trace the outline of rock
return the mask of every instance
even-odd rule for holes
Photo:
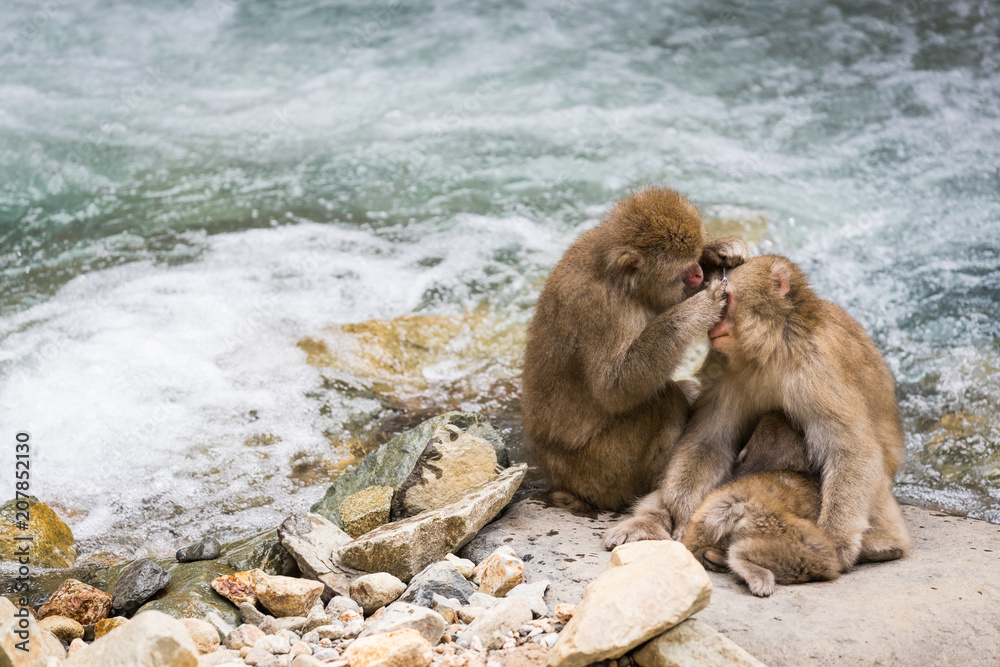
[[[532,612],[535,617],[542,617],[548,615],[548,609],[544,599],[544,594],[549,585],[549,581],[543,580],[530,584],[522,583],[516,586],[506,594],[506,598],[519,597],[526,599],[531,606]]]
[[[30,518],[30,558],[32,568],[66,568],[74,566],[77,556],[73,535],[70,529],[46,504],[32,497],[11,500],[0,506],[0,552],[5,560],[16,562],[18,551],[24,543],[16,538],[25,536],[25,532],[17,527],[18,513],[27,512]]]
[[[225,650],[220,650],[209,654],[199,656],[197,665],[200,667],[212,667],[223,664],[245,664],[237,651]]]
[[[103,637],[112,631],[127,624],[128,619],[121,617],[110,617],[112,618],[103,619],[97,622],[94,626],[94,637],[95,639]]]
[[[609,512],[582,517],[548,505],[541,499],[530,497],[513,504],[496,520],[483,528],[458,555],[478,563],[483,561],[500,546],[510,546],[528,565],[525,572],[525,580],[528,584],[541,579],[549,580],[550,586],[544,598],[550,607],[561,602],[575,603],[581,599],[585,585],[601,574],[609,561],[610,553],[601,547],[601,538],[606,531],[617,523]]]
[[[325,587],[323,598],[329,599],[336,595],[348,595],[350,587],[350,577],[356,573],[340,564],[336,554],[342,546],[353,539],[335,524],[318,514],[308,513],[303,516],[294,515],[285,520],[277,530],[282,545],[295,560],[303,576],[321,581]]]
[[[446,561],[454,565],[463,576],[468,579],[473,576],[475,568],[475,563],[467,559],[459,557],[450,553],[445,556]]]
[[[220,640],[218,632],[214,626],[206,621],[192,618],[180,619],[180,621],[187,631],[199,653],[203,655],[214,652],[220,648]]]
[[[50,615],[58,615],[73,619],[82,625],[94,623],[107,617],[111,609],[112,603],[112,596],[94,587],[74,579],[67,579],[63,583],[38,610],[37,616],[40,620]]]
[[[470,624],[480,615],[488,609],[484,607],[470,605],[462,607],[457,610],[457,616],[463,623]]]
[[[386,613],[381,617],[373,621],[369,621],[360,636],[361,638],[378,634],[390,633],[403,628],[410,628],[417,631],[432,645],[436,645],[443,636],[446,625],[445,620],[437,613],[427,608],[403,602],[395,602],[386,608]]]
[[[456,622],[458,611],[461,607],[461,603],[456,598],[446,598],[438,594],[433,594],[431,608],[443,618],[448,625]]]
[[[233,624],[232,624],[215,612],[211,612],[203,619],[214,627],[221,641],[234,629]]]
[[[359,577],[350,587],[350,597],[360,604],[365,615],[369,615],[379,608],[387,605],[399,598],[406,589],[406,585],[398,578],[386,572],[380,572]]]
[[[505,507],[520,484],[527,469],[526,463],[505,470],[497,479],[474,488],[464,497],[452,504],[383,526],[347,544],[340,552],[341,560],[350,566],[370,572],[385,571],[407,582],[418,572],[429,564],[442,559],[472,539],[478,531]]]
[[[576,613],[561,633],[550,657],[550,663],[568,667],[580,667],[603,660],[616,658],[642,643],[664,632],[707,606],[711,596],[712,585],[704,569],[681,543],[667,540],[628,543],[614,549],[608,569],[588,585]]]
[[[85,650],[71,656],[64,662],[64,667],[196,667],[198,663],[197,649],[181,622],[161,612],[149,611],[138,614],[122,628],[98,639]]]
[[[248,651],[244,658],[245,664],[261,667],[276,667],[280,664],[276,657],[265,648],[255,646]]]
[[[392,518],[396,519],[411,516],[447,505],[461,497],[468,489],[496,478],[497,463],[496,453],[491,444],[484,439],[466,432],[452,424],[443,424],[434,431],[424,451],[417,460],[409,476],[401,483],[392,499]]]
[[[506,654],[503,659],[502,667],[542,667],[546,666],[547,651],[545,648],[537,644],[532,643],[517,647]]]
[[[322,515],[343,527],[340,511],[344,499],[362,490],[373,486],[399,488],[410,475],[437,429],[447,424],[453,425],[464,432],[484,439],[494,448],[499,466],[509,466],[509,456],[501,435],[483,415],[455,412],[449,412],[424,422],[412,429],[396,436],[369,454],[357,468],[338,477],[335,483],[329,487],[324,498],[314,505],[311,511]]]
[[[297,616],[284,617],[276,619],[270,616],[265,616],[264,620],[260,625],[260,629],[266,634],[276,634],[284,630],[295,632],[301,631],[306,625],[308,621],[307,617]]]
[[[500,601],[497,605],[478,614],[475,619],[462,634],[459,643],[465,646],[471,645],[475,638],[479,639],[487,649],[498,649],[502,647],[510,632],[517,629],[532,619],[532,612],[530,603],[524,598],[508,598]]]
[[[57,615],[49,615],[38,622],[39,627],[51,632],[62,641],[69,643],[74,639],[78,638],[82,639],[84,634],[84,629],[82,625],[73,619]]]
[[[29,614],[25,616],[14,616],[0,627],[0,667],[39,667],[52,658],[65,659],[66,653],[58,638],[53,633],[40,627],[38,622]]]
[[[302,654],[296,657],[291,663],[290,667],[328,667],[327,662],[329,661],[321,661],[309,655]]]
[[[242,622],[258,626],[264,621],[265,615],[256,608],[253,603],[247,602],[241,602],[239,606],[239,614]]]
[[[339,596],[330,600],[325,609],[326,613],[331,616],[338,619],[346,612],[353,612],[360,616],[363,612],[362,607],[355,601],[351,598],[346,596]]]
[[[733,642],[720,634],[705,623],[693,618],[685,621],[668,631],[655,638],[633,653],[633,659],[641,667],[699,667],[703,665],[716,665],[720,667],[763,667],[763,664]]]
[[[287,576],[293,574],[297,568],[296,562],[281,543],[276,530],[269,530],[244,539],[224,545],[222,559],[235,571],[248,571],[254,569],[260,569],[267,574]]]
[[[488,594],[482,593],[477,591],[470,596],[468,602],[471,605],[487,608],[491,608],[499,604],[500,599]]]
[[[255,645],[258,640],[265,636],[263,631],[254,625],[246,624],[242,624],[227,635],[224,640],[224,644],[227,649],[239,650],[245,647],[251,647]]]
[[[206,537],[195,544],[179,549],[176,553],[176,560],[180,562],[190,562],[204,560],[212,560],[218,558],[221,552],[221,546],[218,540],[213,537]]]
[[[566,624],[573,616],[576,612],[576,605],[565,603],[561,603],[556,605],[554,612],[557,619]]]
[[[112,613],[117,616],[130,616],[158,592],[170,585],[171,575],[165,569],[150,559],[146,558],[132,562],[122,570],[112,591]]]
[[[1,595],[0,596],[0,626],[4,625],[12,619],[15,618],[18,608],[7,598]]]
[[[292,645],[289,655],[289,660],[293,660],[300,655],[312,655],[312,651],[308,644],[302,641],[299,641]]]
[[[88,644],[81,638],[74,638],[70,643],[68,650],[68,654],[72,655],[88,647]]]
[[[320,582],[298,578],[265,574],[259,570],[250,571],[249,576],[258,600],[264,607],[277,617],[292,616],[305,616],[320,597],[324,590],[324,585]]]
[[[315,636],[317,641],[324,639],[337,640],[345,637],[345,625],[338,620],[328,625],[320,626],[307,633]]]
[[[498,548],[474,569],[473,581],[478,584],[480,592],[502,598],[510,590],[523,581],[524,563],[510,547],[503,546]]]
[[[381,526],[389,523],[393,496],[395,491],[392,487],[380,486],[371,486],[345,498],[340,507],[339,514],[344,529],[352,538],[356,538]]]
[[[281,635],[264,635],[254,644],[254,648],[261,648],[272,654],[286,654],[290,652],[291,648],[291,641],[287,636]]]
[[[405,628],[392,632],[360,638],[351,644],[344,654],[351,667],[426,667],[431,664],[433,653],[431,644],[417,630]]]
[[[159,611],[179,619],[188,617],[205,618],[212,614],[216,614],[226,623],[232,626],[239,625],[239,617],[237,609],[231,602],[219,596],[212,586],[212,581],[222,576],[234,574],[227,564],[220,560],[182,563],[170,563],[168,570],[171,580],[168,589],[141,607],[137,613],[148,611]]]
[[[428,566],[413,577],[409,585],[399,599],[403,602],[407,602],[426,607],[431,607],[433,595],[437,594],[447,598],[454,598],[464,605],[476,591],[471,584],[461,575],[455,567],[446,561],[439,561]]]
[[[221,576],[212,580],[210,585],[218,593],[241,607],[245,603],[253,606],[257,603],[256,589],[249,576],[252,571],[237,572]]]

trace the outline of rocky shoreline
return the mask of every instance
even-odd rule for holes
[[[0,666],[212,665],[229,663],[276,667],[407,665],[457,667],[616,665],[899,664],[996,664],[1000,656],[1000,593],[995,574],[1000,563],[1000,526],[909,507],[904,510],[915,539],[914,554],[899,562],[863,565],[834,583],[784,587],[768,600],[754,597],[731,576],[706,572],[680,543],[668,542],[629,543],[608,554],[600,546],[601,537],[618,515],[575,516],[532,496],[510,503],[525,476],[526,464],[511,465],[502,435],[481,415],[448,412],[399,435],[369,454],[357,468],[341,476],[309,513],[288,517],[277,530],[223,546],[209,538],[178,551],[176,559],[142,559],[122,566],[63,569],[58,589],[46,596],[0,598]],[[39,529],[39,552],[61,567],[76,559],[68,529],[54,516]],[[29,652],[17,647],[27,637]]]

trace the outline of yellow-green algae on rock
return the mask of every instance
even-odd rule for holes
[[[74,566],[77,554],[71,529],[44,503],[34,497],[19,500],[11,500],[0,506],[0,559],[17,561],[17,551],[25,542],[16,538],[30,536],[30,559],[33,568],[61,568]],[[27,512],[28,520],[21,525],[22,512]],[[18,502],[28,504],[27,510],[18,509]]]

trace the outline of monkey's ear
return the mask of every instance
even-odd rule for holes
[[[610,249],[609,258],[609,268],[615,272],[631,272],[636,270],[642,266],[644,262],[644,258],[642,254],[634,248],[627,246],[621,246]]]
[[[775,264],[771,270],[771,277],[773,282],[775,293],[778,297],[784,297],[790,291],[790,283],[791,273],[788,267],[782,264]]]

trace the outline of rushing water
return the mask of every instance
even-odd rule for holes
[[[706,210],[761,218],[761,248],[786,253],[806,267],[820,293],[846,307],[874,337],[899,381],[908,437],[907,465],[898,490],[902,498],[1000,522],[1000,12],[991,1],[606,3],[304,2],[7,0],[0,21],[0,419],[6,472],[18,429],[32,433],[34,493],[59,508],[90,550],[164,551],[211,531],[234,535],[270,525],[321,496],[323,486],[291,475],[296,458],[322,456],[346,422],[381,409],[373,396],[339,385],[306,361],[300,341],[330,326],[413,313],[454,315],[482,308],[522,328],[544,277],[571,240],[632,186],[664,182],[688,193]],[[12,474],[3,473],[0,497],[12,496]]]

